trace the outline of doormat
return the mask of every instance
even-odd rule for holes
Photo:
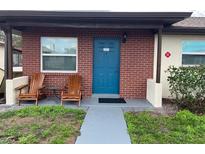
[[[127,102],[123,99],[125,98],[100,98],[98,99],[99,103],[125,103]]]

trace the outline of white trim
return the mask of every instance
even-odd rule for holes
[[[191,52],[187,53],[189,52],[185,53],[187,52],[182,52],[182,55],[205,55],[205,52]]]
[[[40,55],[40,69],[42,73],[78,73],[78,38],[76,37],[59,37],[45,36],[41,36],[40,41],[41,52]],[[42,38],[63,38],[72,39],[72,38],[77,40],[77,43],[76,54],[43,54],[42,51]],[[61,56],[66,57],[64,56],[71,57],[76,57],[76,70],[74,71],[70,70],[68,71],[62,70],[64,71],[58,70],[43,70],[43,59],[42,61],[43,56]]]
[[[21,67],[13,67],[13,72],[22,72],[23,70],[24,69],[20,66]]]
[[[60,56],[64,57],[68,56],[69,57],[73,56],[73,57],[77,55],[75,54],[42,54],[42,56],[56,56],[54,57]]]
[[[189,67],[200,66],[200,64],[182,64],[182,67]]]
[[[50,71],[46,70],[47,71],[40,71],[43,73],[79,73],[76,71],[66,71],[54,70]]]

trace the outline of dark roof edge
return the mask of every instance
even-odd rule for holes
[[[50,17],[171,17],[175,18],[178,17],[182,18],[186,18],[191,16],[192,12],[115,12],[97,11],[56,11],[38,11],[14,10],[1,10],[0,12],[0,16],[9,17],[13,16],[14,17],[20,16],[29,17],[41,16]]]
[[[205,29],[205,25],[204,27],[195,27],[181,26],[171,26],[167,28],[164,29],[175,30],[188,29]]]
[[[174,34],[186,34],[184,35],[189,34],[194,34],[198,35],[199,34],[204,35],[205,33],[205,27],[176,27],[178,26],[174,27],[164,28],[163,31],[164,34],[171,34],[169,35]]]

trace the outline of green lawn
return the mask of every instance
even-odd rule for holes
[[[39,107],[33,106],[31,107],[27,107],[19,110],[0,113],[0,143],[8,143],[13,144],[11,143],[21,144],[52,143],[54,144],[75,143],[76,138],[79,134],[80,127],[82,123],[86,113],[82,110],[76,109],[69,109],[59,106],[43,106]]]
[[[175,144],[198,143],[205,143],[205,114],[204,116],[200,116],[190,113],[192,112],[186,111],[181,111],[176,114],[176,116],[165,116],[154,114],[150,112],[133,113],[129,112],[130,113],[125,113],[125,117],[128,127],[128,131],[130,135],[132,143],[135,144],[139,143],[140,144],[153,144],[157,143],[162,144]]]

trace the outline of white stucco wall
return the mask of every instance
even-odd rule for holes
[[[0,68],[3,69],[4,69],[4,46],[0,44]],[[0,88],[0,93],[3,93],[5,88],[5,83],[3,82]]]
[[[160,83],[156,83],[156,81],[152,79],[148,79],[147,82],[147,90],[146,94],[147,92],[146,99],[155,107],[162,107],[162,84]]]
[[[18,87],[22,85],[28,84],[28,76],[21,76],[23,77],[18,77],[13,79],[7,80],[6,81],[6,104],[9,105],[15,105],[17,102],[17,97],[19,93],[20,92],[16,90],[14,90]]]
[[[165,98],[169,98],[170,96],[169,87],[167,80],[167,73],[165,73],[165,69],[166,71],[170,65],[173,65],[177,67],[182,66],[182,41],[189,40],[205,40],[205,36],[195,35],[163,35],[162,38],[162,52],[161,74],[162,92],[162,97]],[[172,52],[171,53],[171,57],[167,58],[166,59],[165,53],[168,51]],[[155,65],[155,69],[156,67],[156,57],[154,61]],[[156,75],[155,70],[154,72],[154,78]]]
[[[0,68],[4,70],[4,51],[5,53],[4,48],[4,44],[3,46],[2,42],[0,42]],[[14,77],[19,76],[20,73],[22,73],[22,67],[13,67]],[[0,88],[0,93],[4,93],[5,89],[5,82],[4,80]]]
[[[3,69],[4,69],[4,46],[2,45],[0,45],[0,68]]]

